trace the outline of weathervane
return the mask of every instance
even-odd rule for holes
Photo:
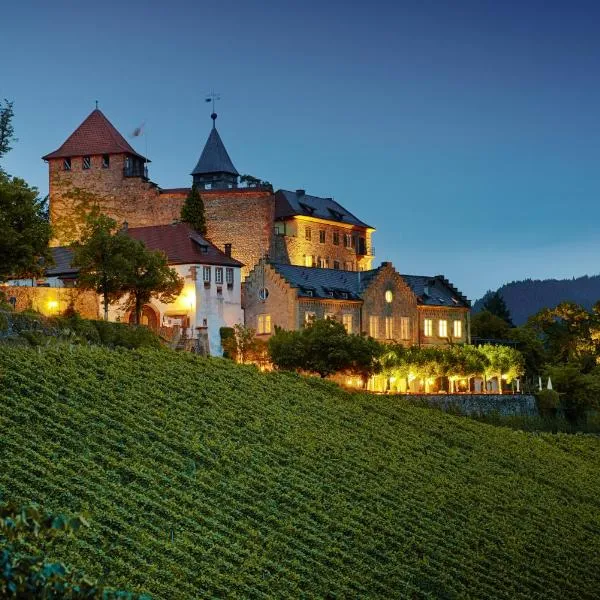
[[[215,122],[217,117],[217,115],[215,111],[215,102],[221,99],[220,94],[218,93],[215,93],[213,89],[211,92],[206,95],[205,102],[212,102],[212,111],[211,118],[213,121],[213,127],[215,126]]]

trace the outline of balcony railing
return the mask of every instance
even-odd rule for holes
[[[130,165],[124,167],[123,171],[124,177],[140,177],[148,180],[148,171],[147,166],[143,165]]]

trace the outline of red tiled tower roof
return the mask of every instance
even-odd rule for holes
[[[43,160],[67,157],[108,154],[121,154],[126,153],[147,160],[141,155],[137,153],[99,109],[95,109],[67,139],[58,149],[44,156]]]

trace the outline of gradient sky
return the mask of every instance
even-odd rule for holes
[[[10,2],[2,10],[3,59],[0,80],[0,96],[14,100],[17,142],[2,164],[9,173],[23,177],[46,194],[48,189],[47,167],[40,156],[57,148],[94,107],[94,100],[125,137],[144,121],[148,138],[131,140],[135,148],[151,157],[150,177],[162,187],[186,187],[210,129],[210,106],[203,101],[210,89],[220,92],[218,128],[238,171],[270,180],[276,188],[303,188],[312,194],[332,197],[375,228],[376,261],[391,260],[400,272],[431,275],[443,273],[472,299],[508,281],[525,278],[567,277],[599,273],[600,171],[600,3],[492,0],[353,2],[153,1],[104,2],[26,1]]]

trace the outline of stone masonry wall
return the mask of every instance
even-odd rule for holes
[[[272,331],[276,325],[288,330],[295,329],[296,317],[296,290],[290,287],[284,279],[270,266],[262,259],[250,273],[244,284],[242,304],[246,326],[257,330],[258,314],[270,314]],[[268,291],[268,297],[263,301],[259,296],[259,292],[264,286]],[[259,335],[258,337],[265,339],[270,335]]]
[[[419,305],[418,310],[419,314],[420,342],[421,346],[435,346],[448,344],[448,337],[454,342],[459,343],[468,341],[468,324],[467,315],[469,310],[462,307],[434,307],[423,305]],[[454,338],[453,333],[453,320],[458,320],[462,321],[462,334],[461,338]],[[425,337],[424,326],[424,319],[432,319],[433,323],[433,335],[429,337]],[[439,321],[442,319],[447,320],[448,336],[444,338],[439,336]]]
[[[156,185],[139,177],[124,177],[123,172],[126,157],[122,155],[111,155],[109,168],[102,168],[102,156],[91,156],[91,169],[82,170],[82,157],[72,157],[71,170],[65,172],[62,159],[49,160],[50,218],[55,231],[54,245],[66,244],[77,238],[85,215],[97,203],[101,212],[113,218],[120,224],[126,221],[131,228],[170,223],[179,216],[183,199],[161,195]]]
[[[334,261],[339,261],[341,270],[370,270],[373,259],[371,241],[371,232],[363,228],[356,227],[350,228],[334,224],[311,221],[296,217],[287,220],[278,226],[285,227],[285,234],[276,235],[272,249],[271,256],[273,261],[305,266],[305,256],[314,257],[315,265],[319,266],[319,258],[328,259],[327,268],[334,268]],[[345,247],[344,234],[359,235],[365,238],[367,255],[357,255],[355,247]],[[333,235],[335,231],[339,236],[339,244],[333,244]],[[325,243],[320,243],[320,231],[325,231]],[[306,228],[310,229],[310,240],[306,239]]]
[[[75,288],[60,288],[15,286],[1,288],[7,299],[16,298],[15,310],[19,312],[30,308],[38,311],[47,316],[52,316],[60,314],[73,302],[76,311],[84,318],[95,319],[99,317],[99,300],[97,295],[92,292],[79,290]]]
[[[238,188],[229,190],[202,191],[202,197],[204,202],[207,225],[207,237],[222,251],[229,242],[232,246],[232,256],[244,264],[242,271],[242,282],[252,269],[269,251],[273,229],[274,205],[273,195],[268,191]]]
[[[496,412],[502,415],[534,416],[538,414],[535,397],[531,395],[491,395],[480,394],[476,395],[409,395],[403,396],[407,401],[428,406],[439,408],[445,411],[457,412],[468,415],[479,414],[488,414]]]
[[[363,315],[363,331],[370,336],[370,316],[376,316],[378,320],[378,334],[375,338],[381,341],[391,341],[386,339],[385,317],[393,317],[393,336],[391,340],[407,345],[417,344],[418,331],[418,319],[417,300],[414,294],[390,263],[384,263],[376,277],[370,284],[364,294]],[[409,336],[403,339],[401,335],[401,317],[409,317]],[[385,298],[386,290],[391,290],[393,295],[392,302],[388,303]]]

